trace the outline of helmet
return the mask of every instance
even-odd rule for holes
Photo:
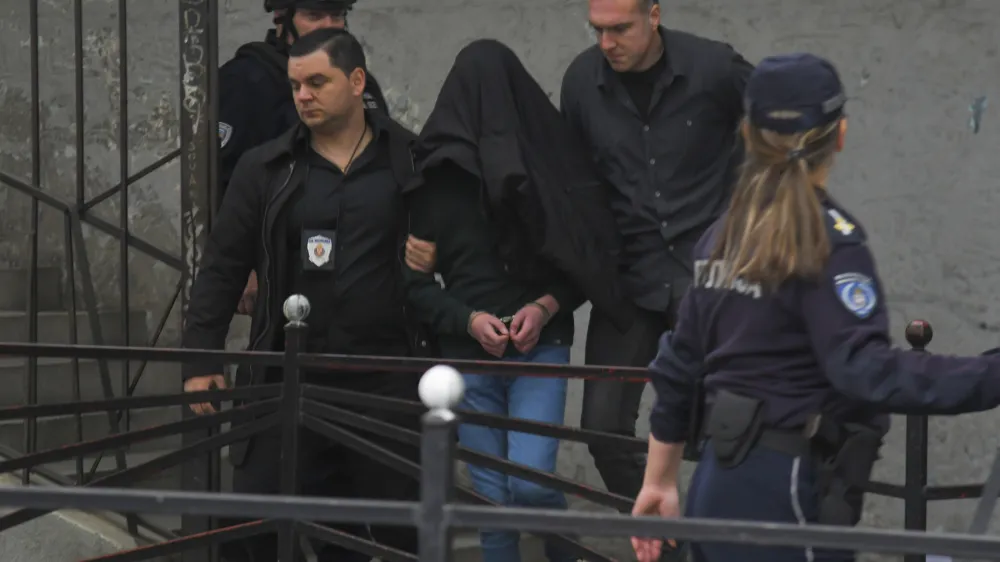
[[[264,8],[266,12],[273,12],[274,10],[294,8],[319,9],[340,10],[347,11],[351,9],[357,0],[264,0]]]
[[[276,10],[284,10],[283,14],[274,16],[274,24],[283,27],[280,36],[276,36],[279,48],[283,50],[287,46],[289,38],[298,39],[299,34],[293,22],[296,9],[315,10],[334,12],[336,17],[344,18],[346,27],[346,16],[357,0],[264,0],[264,8],[266,12],[270,13]]]

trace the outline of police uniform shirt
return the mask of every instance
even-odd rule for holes
[[[223,192],[228,183],[234,167],[244,152],[278,136],[299,122],[287,78],[279,82],[266,65],[257,58],[249,56],[239,56],[225,63],[219,70],[219,105],[218,132],[220,167],[219,187]]]
[[[310,147],[306,158],[307,174],[303,185],[291,196],[285,238],[288,255],[290,290],[306,296],[311,304],[308,343],[310,351],[332,353],[364,353],[388,354],[396,345],[406,345],[400,267],[397,254],[403,210],[396,181],[391,170],[386,137],[374,128],[375,137],[349,167],[346,174]]]
[[[852,337],[880,337],[888,332],[888,320],[877,276],[860,227],[842,210],[827,201],[824,212],[828,222],[831,253],[824,279],[817,282],[791,281],[769,294],[762,286],[737,280],[729,286],[723,286],[727,264],[710,259],[723,220],[717,221],[695,247],[695,287],[680,315],[687,328],[699,322],[700,348],[707,342],[705,387],[709,395],[722,388],[741,395],[767,401],[765,425],[776,428],[796,428],[804,426],[811,416],[821,411],[847,414],[859,404],[837,395],[824,375],[824,359],[839,334],[852,333]],[[678,335],[689,333],[678,325]]]
[[[770,294],[758,285],[738,280],[728,285],[723,282],[725,264],[710,259],[723,218],[716,222],[699,241],[695,251],[696,281],[681,303],[676,329],[661,336],[658,355],[649,366],[657,397],[650,419],[651,431],[659,441],[675,443],[686,439],[696,378],[702,376],[708,396],[721,389],[764,402],[765,428],[800,429],[818,412],[838,422],[887,423],[877,412],[947,415],[987,410],[1000,403],[1000,362],[987,357],[954,357],[893,348],[889,334],[889,319],[881,283],[861,225],[832,200],[822,202],[832,250],[823,273],[816,280],[789,280]]]

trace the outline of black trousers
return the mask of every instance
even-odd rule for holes
[[[587,338],[585,361],[587,365],[597,365],[635,367],[647,367],[657,353],[660,336],[672,327],[676,319],[676,308],[680,298],[674,298],[668,310],[660,313],[638,308],[634,323],[627,332],[619,332],[606,316],[592,308]],[[607,380],[585,380],[581,424],[582,428],[634,437],[640,403],[646,384]],[[634,499],[641,489],[646,463],[646,453],[626,451],[603,445],[589,445],[589,450],[606,487],[611,492]],[[678,562],[686,559],[686,548],[670,549],[665,548],[659,562]]]
[[[591,313],[586,344],[585,361],[587,365],[631,367],[646,367],[656,356],[660,336],[672,326],[675,314],[673,305],[670,310],[660,313],[638,308],[634,324],[627,332],[619,332],[608,318],[594,308]],[[646,384],[611,380],[585,380],[581,427],[585,429],[619,434],[634,437],[641,398]],[[596,466],[609,492],[632,498],[636,497],[641,487],[645,468],[645,454],[626,451],[616,447],[596,444],[588,446]]]
[[[419,501],[419,481],[395,470],[385,464],[305,428],[300,428],[300,446],[298,479],[301,495],[344,498]],[[255,437],[244,462],[234,468],[233,487],[236,493],[279,494],[280,474],[281,428],[275,428],[269,432]],[[328,386],[417,401],[418,375],[391,373],[327,378]],[[359,525],[337,525],[336,529],[379,544],[416,554],[417,550],[417,532],[415,528]],[[221,549],[222,558],[227,562],[274,562],[277,558],[277,535],[272,533],[224,544]],[[399,443],[351,427],[330,422],[408,460],[419,463],[419,446]],[[319,562],[341,562],[368,561],[371,557],[334,545],[310,541]],[[394,413],[383,410],[370,410],[335,404],[339,408],[346,409],[419,432],[419,415]],[[225,526],[239,524],[243,520],[224,520],[219,523]]]

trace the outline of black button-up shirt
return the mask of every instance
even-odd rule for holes
[[[286,240],[288,254],[290,292],[306,295],[312,305],[309,323],[309,350],[322,352],[363,354],[366,350],[380,354],[405,353],[406,340],[403,281],[398,254],[405,214],[397,183],[391,169],[387,136],[373,124],[374,138],[349,167],[346,175],[336,166],[310,148],[306,159],[307,175],[303,185],[292,195],[288,205]],[[333,271],[304,271],[302,258],[303,232],[317,229],[334,233]]]
[[[738,124],[742,114],[744,86],[753,67],[729,45],[682,32],[660,28],[665,50],[665,63],[653,87],[649,108],[637,108],[617,73],[613,71],[596,45],[581,53],[569,66],[562,83],[561,111],[589,148],[599,170],[613,188],[612,205],[624,242],[621,265],[624,283],[640,307],[665,312],[674,298],[683,293],[690,281],[692,250],[700,235],[725,208],[742,150],[738,145]]]

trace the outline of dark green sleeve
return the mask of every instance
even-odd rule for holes
[[[583,294],[565,275],[559,274],[557,279],[552,282],[547,288],[546,293],[552,296],[559,304],[559,314],[566,313],[572,315],[574,311],[582,305],[587,299]]]
[[[433,275],[412,270],[404,263],[403,267],[409,302],[416,312],[420,321],[428,325],[438,334],[461,335],[468,333],[468,320],[474,310],[445,291]],[[429,182],[408,194],[406,202],[409,214],[409,233],[420,239],[437,243],[445,224],[442,219],[447,213],[447,198],[438,196],[443,192],[442,187]]]

